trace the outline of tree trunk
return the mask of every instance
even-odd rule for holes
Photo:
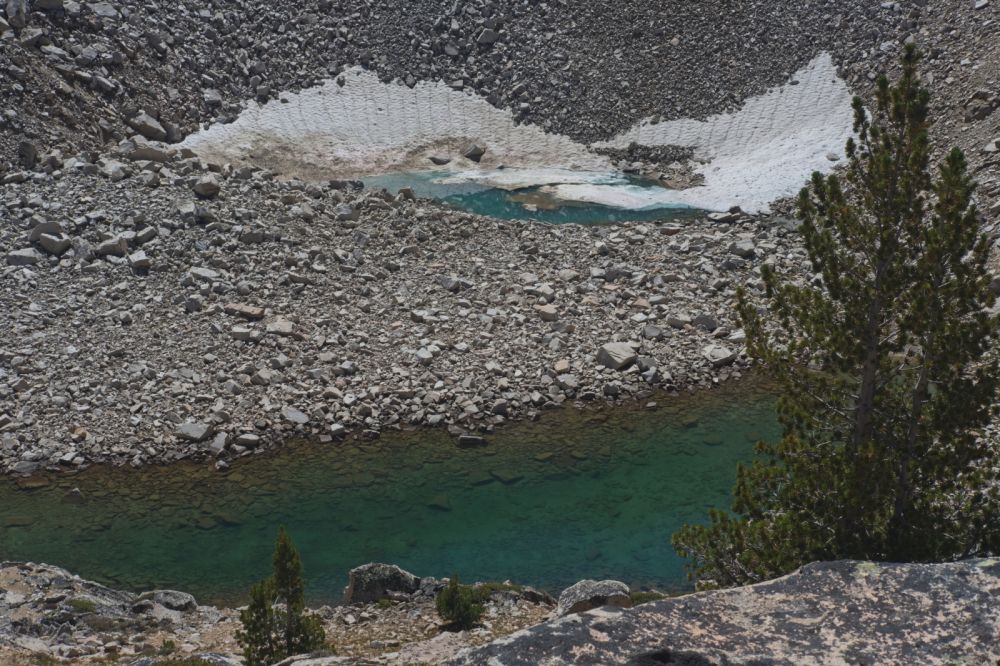
[[[873,415],[880,357],[879,350],[878,322],[881,316],[881,279],[879,275],[876,279],[875,289],[876,293],[869,307],[860,392],[856,409],[854,430],[847,449],[848,457],[852,459],[862,444],[871,438],[873,427]]]
[[[898,452],[896,487],[893,515],[890,521],[891,544],[899,544],[903,539],[908,526],[912,500],[913,490],[909,467],[912,460],[915,446],[920,432],[923,409],[929,397],[929,369],[934,359],[924,358],[917,384],[912,393],[909,421],[902,451]]]
[[[889,532],[894,544],[900,543],[908,527],[913,493],[912,481],[909,466],[914,457],[914,451],[920,432],[924,407],[929,399],[930,373],[937,359],[933,350],[940,321],[941,304],[934,302],[930,310],[931,314],[927,323],[927,332],[920,342],[922,359],[919,376],[911,395],[911,403],[907,426],[907,432],[902,451],[898,451],[896,487],[893,512],[889,525]],[[945,278],[938,272],[932,279],[929,291],[936,295],[940,294]]]

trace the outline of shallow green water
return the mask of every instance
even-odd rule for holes
[[[728,506],[737,462],[750,459],[754,440],[778,436],[772,397],[743,383],[692,397],[660,397],[657,409],[578,412],[570,409],[547,413],[541,421],[510,426],[493,435],[484,449],[459,449],[443,431],[397,434],[378,441],[299,445],[238,463],[226,474],[215,473],[206,463],[137,470],[94,468],[72,477],[54,477],[48,486],[25,491],[9,480],[0,481],[0,560],[32,560],[64,566],[85,577],[134,590],[164,587],[189,590],[206,602],[237,602],[252,581],[266,574],[277,526],[285,524],[302,552],[311,602],[337,602],[350,567],[369,561],[390,561],[421,575],[447,576],[457,571],[465,580],[514,580],[556,591],[584,577],[621,579],[635,586],[685,587],[681,564],[668,544],[671,533],[686,521],[702,521],[709,506]],[[82,503],[66,495],[75,486],[82,492]]]
[[[680,204],[646,209],[626,209],[596,204],[587,204],[561,201],[541,194],[541,187],[527,187],[511,191],[470,182],[458,183],[442,183],[447,172],[404,172],[364,177],[365,186],[384,188],[395,194],[403,188],[411,188],[418,197],[436,199],[459,210],[504,219],[532,220],[551,223],[602,224],[630,221],[657,221],[689,218],[702,212]],[[660,185],[644,180],[620,176],[617,180],[650,190],[663,189]]]

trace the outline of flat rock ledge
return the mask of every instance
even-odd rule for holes
[[[651,603],[627,610],[607,607],[561,618],[521,631],[483,647],[462,652],[450,664],[490,664],[495,666],[581,664],[654,664],[673,663],[694,665],[877,664],[996,663],[1000,656],[1000,559],[982,559],[946,564],[878,564],[848,561],[812,564],[782,578],[749,587],[702,593]]]

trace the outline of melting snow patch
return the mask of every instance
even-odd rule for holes
[[[429,167],[428,156],[437,153],[460,156],[473,141],[488,148],[482,163],[487,168],[501,164],[607,170],[611,167],[607,158],[591,153],[587,147],[561,135],[547,133],[538,126],[516,124],[510,112],[494,108],[485,99],[453,90],[441,82],[418,83],[414,88],[380,82],[376,75],[356,68],[345,73],[343,87],[332,81],[296,94],[286,93],[262,106],[254,102],[232,123],[216,125],[188,137],[182,145],[209,159],[248,163],[306,174],[359,175]],[[461,164],[475,166],[472,162],[462,159]]]
[[[562,168],[515,168],[511,169],[485,170],[467,170],[454,173],[442,179],[442,183],[452,184],[468,182],[505,190],[514,190],[544,185],[571,184],[617,185],[628,183],[627,179],[621,173],[604,171],[600,172],[573,170]]]
[[[506,189],[545,185],[546,192],[564,200],[636,209],[683,205],[718,211],[737,204],[750,213],[765,210],[772,200],[797,193],[812,171],[826,172],[834,167],[852,128],[851,96],[828,54],[821,54],[785,85],[747,101],[739,111],[702,120],[685,119],[655,124],[647,120],[596,148],[625,148],[631,143],[694,147],[704,185],[684,190],[636,187],[614,172],[608,159],[570,138],[548,133],[538,126],[516,124],[512,115],[477,97],[454,90],[441,83],[421,83],[413,88],[381,83],[375,75],[355,68],[346,74],[343,87],[335,81],[261,105],[253,103],[234,123],[214,126],[191,136],[182,144],[209,159],[255,164],[310,178],[427,169],[429,155],[444,154],[453,158],[447,183],[471,182]],[[488,147],[479,165],[459,157],[472,141]]]
[[[705,209],[723,209],[735,204],[750,212],[762,211],[772,200],[797,193],[813,171],[828,172],[838,161],[829,157],[842,155],[845,142],[851,136],[853,121],[852,96],[843,80],[839,79],[830,55],[822,54],[795,75],[791,82],[764,95],[748,100],[739,112],[714,116],[704,121],[680,120],[657,124],[645,122],[611,141],[599,145],[623,148],[633,141],[646,145],[678,145],[696,148],[696,156],[710,162],[697,171],[705,176],[704,186],[681,191],[655,192],[645,199],[650,206],[655,201],[683,203]],[[565,197],[587,196],[586,202],[601,203],[597,198],[610,193],[586,193],[577,188],[557,188],[558,195]]]

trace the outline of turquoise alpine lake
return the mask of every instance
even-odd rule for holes
[[[549,223],[606,224],[630,221],[662,221],[688,218],[700,215],[703,211],[679,204],[661,205],[647,208],[633,209],[561,200],[546,194],[543,186],[529,186],[505,189],[491,185],[488,181],[462,180],[460,176],[446,172],[400,172],[364,177],[366,187],[383,188],[395,194],[404,188],[410,188],[417,197],[435,199],[458,210],[503,219],[531,220]],[[618,174],[607,174],[607,184],[612,183],[650,191],[663,190],[663,186],[655,181]]]
[[[683,565],[670,546],[670,535],[685,522],[704,522],[710,507],[728,508],[737,464],[752,459],[754,441],[778,437],[774,395],[746,380],[701,393],[655,397],[656,407],[551,410],[535,421],[505,425],[486,437],[486,445],[461,449],[443,429],[392,433],[372,442],[356,438],[337,443],[292,443],[278,451],[238,459],[227,472],[216,472],[208,462],[135,469],[98,466],[76,473],[0,481],[0,560],[27,560],[63,566],[84,577],[129,590],[171,588],[193,592],[203,604],[241,602],[251,583],[267,575],[276,531],[284,524],[302,553],[310,603],[338,603],[349,568],[371,561],[392,562],[425,577],[458,574],[465,580],[512,580],[556,592],[582,578],[618,578],[639,589],[687,590]]]

